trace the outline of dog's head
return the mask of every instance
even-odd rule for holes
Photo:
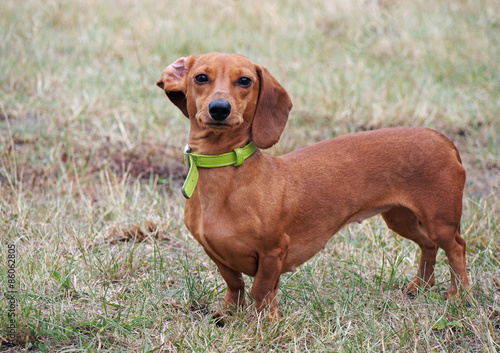
[[[265,149],[277,143],[286,124],[289,112],[292,107],[292,102],[286,91],[266,69],[253,63],[244,56],[236,54],[227,54],[211,53],[198,56],[190,56],[186,58],[181,58],[165,68],[157,85],[164,90],[170,100],[199,128],[218,134],[242,128],[248,130],[255,145],[260,148]]]

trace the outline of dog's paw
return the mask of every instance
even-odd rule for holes
[[[211,319],[217,327],[221,328],[225,326],[225,323],[223,319],[222,320],[222,315],[218,312],[212,312]]]
[[[415,293],[411,291],[405,291],[403,288],[402,292],[406,295],[407,298],[411,300],[415,300],[417,296],[416,293]]]
[[[417,295],[423,290],[425,291],[425,288],[421,288],[420,285],[420,281],[416,276],[412,281],[407,284],[403,289],[402,287],[402,293],[406,295],[408,299],[412,299],[410,300],[416,299]]]
[[[412,300],[416,299],[417,295],[418,295],[419,291],[418,287],[412,282],[411,282],[403,288],[401,289],[402,293],[406,295],[407,298]]]

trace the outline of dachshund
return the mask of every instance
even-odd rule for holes
[[[458,151],[451,141],[439,132],[426,128],[400,127],[353,133],[317,143],[282,156],[271,156],[261,152],[277,143],[285,127],[292,104],[287,92],[266,68],[253,63],[244,56],[236,54],[211,53],[179,59],[164,69],[157,84],[191,122],[185,158],[190,168],[186,188],[185,225],[217,266],[227,285],[223,308],[231,313],[232,308],[246,305],[243,274],[255,277],[251,291],[255,308],[260,312],[266,308],[269,321],[281,318],[276,297],[281,274],[295,269],[324,248],[329,239],[345,225],[381,214],[388,227],[396,233],[417,243],[421,250],[420,264],[416,275],[403,291],[411,295],[435,284],[434,270],[438,248],[442,248],[449,260],[451,283],[447,296],[452,299],[470,288],[466,272],[466,244],[460,233],[463,192],[466,176]]]

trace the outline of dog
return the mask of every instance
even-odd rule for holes
[[[328,240],[346,224],[381,214],[389,228],[400,235],[417,243],[422,251],[418,273],[403,290],[410,295],[435,284],[434,270],[438,248],[443,248],[449,261],[452,282],[446,296],[452,299],[470,288],[466,272],[466,244],[460,233],[463,192],[466,176],[458,151],[451,141],[438,132],[426,128],[402,127],[360,132],[323,141],[279,157],[267,155],[261,152],[277,143],[287,122],[292,103],[288,93],[266,69],[237,54],[210,53],[180,58],[164,69],[157,84],[191,122],[185,159],[190,168],[183,191],[187,199],[185,207],[185,225],[217,266],[227,285],[222,309],[231,313],[233,308],[246,306],[243,274],[255,277],[251,291],[256,309],[261,312],[266,308],[269,321],[281,318],[276,297],[281,274],[295,269],[325,247]],[[226,158],[226,163],[211,163]]]

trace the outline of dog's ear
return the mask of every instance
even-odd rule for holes
[[[188,71],[195,59],[192,55],[186,58],[183,56],[165,68],[162,73],[160,78],[157,82],[156,85],[164,90],[170,101],[176,105],[187,118],[188,116],[186,94],[186,84],[185,80],[186,72]]]
[[[289,113],[292,107],[292,102],[287,92],[269,72],[265,67],[256,66],[260,81],[260,87],[259,96],[252,124],[252,139],[255,145],[261,149],[265,149],[270,147],[277,143],[282,133],[287,121]]]

